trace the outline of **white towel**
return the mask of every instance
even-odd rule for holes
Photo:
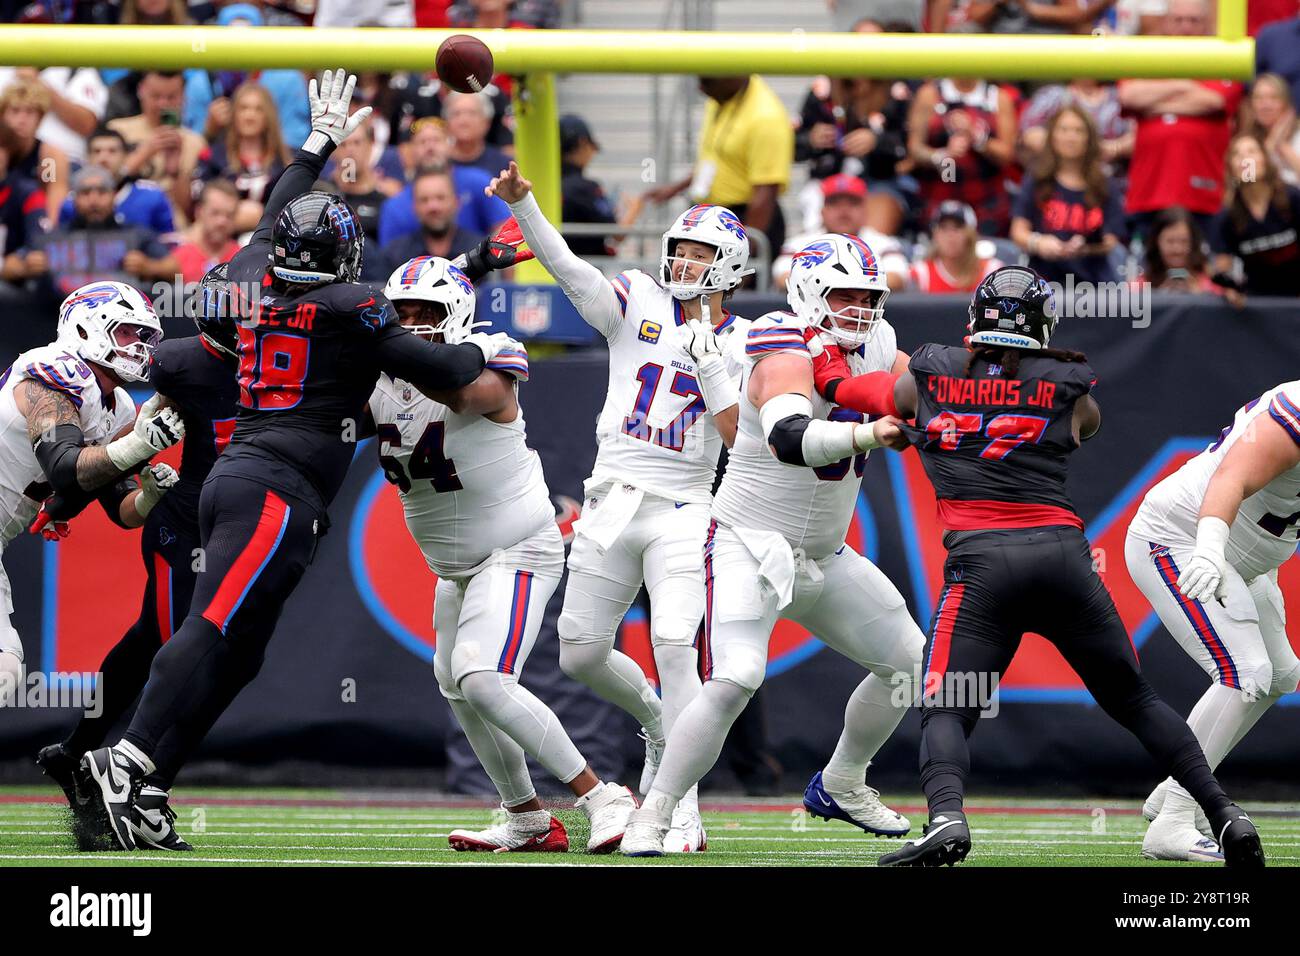
[[[618,539],[639,508],[644,496],[643,490],[624,483],[613,483],[599,500],[588,499],[584,506],[582,516],[573,523],[574,533],[586,536],[603,551],[608,551]]]

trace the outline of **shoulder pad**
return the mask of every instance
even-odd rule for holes
[[[87,390],[97,387],[97,383],[88,364],[78,356],[56,344],[52,344],[23,353],[13,365],[20,378],[31,379],[70,397],[76,407],[80,409]]]
[[[758,359],[782,351],[805,355],[809,354],[807,343],[810,330],[802,320],[790,312],[776,311],[763,316],[751,323],[745,334],[745,354],[752,359]]]

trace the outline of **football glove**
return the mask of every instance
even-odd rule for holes
[[[473,344],[481,350],[484,356],[485,367],[502,349],[518,344],[509,335],[503,332],[490,333],[476,332],[470,334],[464,339],[465,343]]]
[[[55,518],[50,509],[51,501],[47,500],[42,506],[28,529],[29,533],[42,535],[46,540],[55,541],[65,538],[70,534],[70,525],[68,521]]]
[[[690,320],[683,324],[681,335],[683,342],[683,346],[697,363],[705,362],[710,356],[720,357],[722,353],[721,345],[713,328],[706,322],[702,320]]]
[[[523,248],[524,237],[517,221],[512,215],[491,238],[485,239],[474,249],[453,261],[472,282],[476,282],[491,272],[506,269],[535,257],[530,249]]]
[[[131,432],[106,445],[106,451],[114,466],[124,473],[132,472],[136,466],[183,439],[185,432],[184,424],[178,412],[174,408],[162,406],[164,399],[156,393],[141,406]]]
[[[164,463],[150,465],[140,476],[141,489],[134,502],[136,510],[142,518],[147,517],[162,497],[170,489],[179,481],[179,475],[174,468]]]
[[[321,155],[326,139],[336,147],[365,121],[372,111],[370,106],[362,107],[350,115],[348,111],[357,78],[341,68],[336,71],[324,70],[318,85],[316,78],[310,79],[308,92],[310,108],[311,132],[303,148]]]
[[[1229,525],[1220,518],[1208,516],[1198,521],[1196,546],[1177,581],[1178,590],[1188,599],[1204,603],[1212,599],[1217,600],[1222,604],[1228,593],[1224,579],[1226,571],[1225,549],[1229,533]]]

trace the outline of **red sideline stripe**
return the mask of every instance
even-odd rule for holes
[[[261,516],[249,541],[230,567],[202,616],[224,633],[230,620],[251,585],[278,543],[287,520],[289,509],[287,504],[273,492],[268,490],[265,494]]]
[[[154,553],[154,574],[155,600],[158,629],[162,643],[166,643],[173,634],[172,593],[172,577],[171,568],[160,554]]]
[[[987,500],[970,500],[938,499],[937,504],[938,519],[946,530],[980,530],[1067,525],[1083,530],[1083,523],[1077,514],[1059,506]]]
[[[510,631],[498,667],[498,671],[505,674],[513,674],[522,643],[528,612],[533,574],[526,571],[516,571],[512,602]]]
[[[926,671],[923,686],[925,695],[930,696],[942,687],[943,675],[947,672],[953,631],[964,593],[964,583],[948,584],[943,593],[935,619],[931,644],[927,658]]]
[[[711,650],[711,641],[714,589],[714,581],[712,561],[714,540],[717,526],[716,520],[711,519],[704,548],[704,561],[706,592],[706,601],[702,635],[702,644],[700,657],[702,668],[702,681],[711,679],[713,664]]]

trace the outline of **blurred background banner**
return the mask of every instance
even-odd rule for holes
[[[486,785],[436,688],[431,669],[433,578],[406,532],[395,491],[382,480],[371,443],[362,443],[313,568],[289,603],[259,678],[238,699],[204,744],[194,773],[207,775],[234,767],[244,780],[441,779],[459,791],[486,792]],[[1185,714],[1208,681],[1166,634],[1124,571],[1123,532],[1147,488],[1211,441],[1240,405],[1280,382],[1294,378],[1300,362],[1293,307],[1281,301],[1255,300],[1239,311],[1216,299],[1159,295],[1147,314],[1121,318],[1064,318],[1056,336],[1061,345],[1086,351],[1097,375],[1104,427],[1077,455],[1070,487],[1104,575],[1154,686]],[[983,721],[973,741],[980,776],[1002,787],[1126,791],[1150,784],[1154,775],[1143,750],[1097,709],[1053,649],[1029,636],[1004,681],[997,718]],[[142,580],[136,535],[113,527],[96,511],[88,511],[58,545],[25,536],[8,547],[4,557],[30,671],[91,672],[137,613]],[[843,706],[861,671],[793,625],[781,624],[774,635],[768,683],[758,702],[767,750],[794,786],[826,758],[841,728]],[[915,456],[878,452],[869,458],[850,544],[876,561],[900,587],[919,622],[928,627],[943,558],[930,490]],[[595,454],[594,421],[605,394],[607,362],[604,350],[592,349],[537,361],[522,394],[532,447],[538,450],[566,537]],[[562,590],[556,594],[523,681],[551,704],[600,772],[617,775],[640,763],[633,722],[558,673],[555,631]],[[1229,779],[1245,773],[1262,787],[1294,783],[1293,741],[1300,730],[1300,695],[1292,695],[1267,714],[1224,765]],[[965,296],[899,296],[887,306],[902,349],[961,339],[967,318]],[[37,748],[58,738],[75,718],[72,710],[45,707],[0,711],[0,761],[11,779],[24,779]],[[914,789],[918,720],[912,713],[873,763],[873,780]],[[651,670],[644,614],[636,605],[623,625],[623,647]],[[785,303],[774,296],[741,294],[730,303],[738,314],[754,317]],[[1280,581],[1291,607],[1300,606],[1300,570],[1293,561],[1282,568]],[[8,356],[33,343],[12,332],[25,324],[11,319],[0,332],[0,349]],[[722,760],[713,782],[732,784],[741,764]]]

